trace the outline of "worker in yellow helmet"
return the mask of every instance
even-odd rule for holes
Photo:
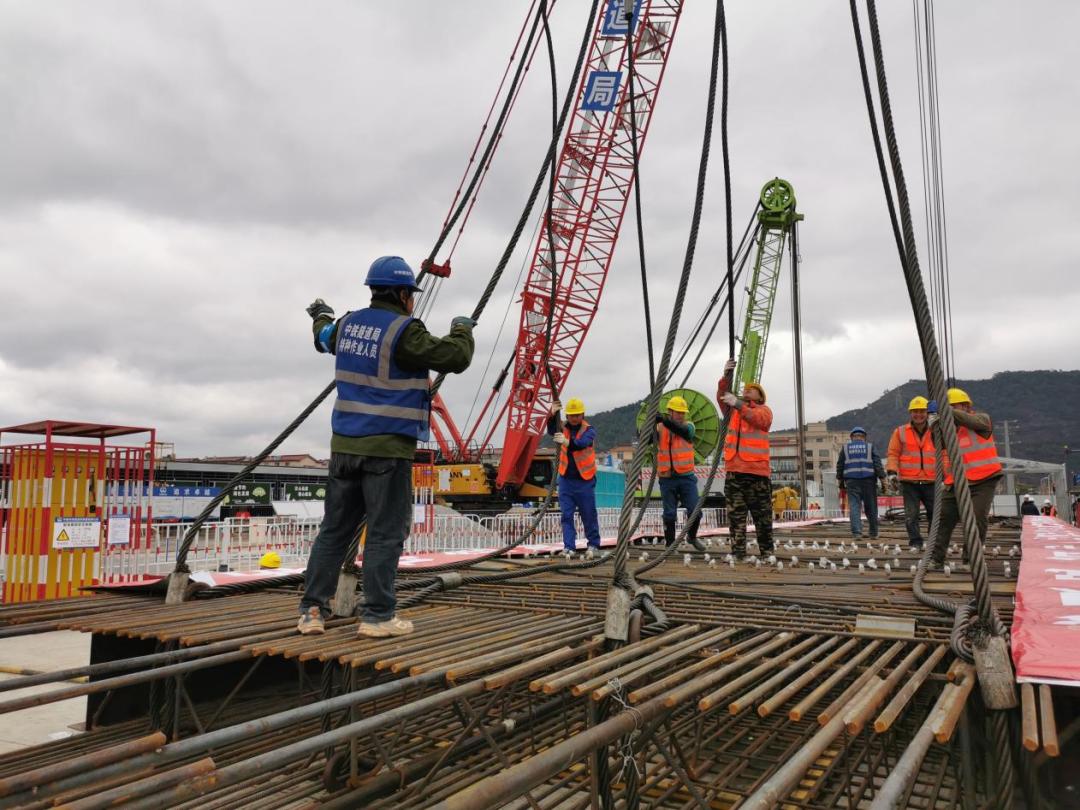
[[[728,360],[724,367],[724,374],[718,382],[717,399],[724,417],[730,419],[723,452],[725,471],[725,496],[733,558],[738,561],[746,558],[747,513],[752,514],[758,547],[762,556],[771,556],[775,549],[772,532],[771,473],[769,453],[769,437],[773,416],[771,409],[767,406],[765,389],[757,382],[746,383],[738,397],[729,388],[729,375],[734,374],[735,360]]]
[[[684,397],[676,395],[667,400],[666,415],[657,413],[653,436],[656,449],[656,459],[663,511],[663,521],[666,545],[670,546],[675,544],[678,509],[680,505],[685,508],[688,516],[694,511],[699,499],[695,469],[694,439],[695,433],[694,423],[689,420],[689,405]],[[687,539],[696,550],[704,551],[705,547],[697,538],[700,516],[687,528]]]
[[[991,419],[987,413],[975,412],[971,398],[960,388],[949,388],[947,394],[956,425],[957,437],[964,467],[964,474],[968,482],[980,540],[985,543],[989,514],[997,485],[1003,474],[1003,468],[997,454]],[[953,486],[954,478],[953,468],[944,446],[939,449],[942,454],[945,472],[940,521],[937,533],[933,539],[931,564],[935,569],[943,566],[953,530],[960,519],[958,507]],[[930,413],[928,420],[933,430],[938,418],[938,413]]]
[[[556,399],[551,406],[547,429],[559,449],[558,474],[558,493],[565,555],[573,555],[576,550],[576,527],[574,521],[575,512],[580,513],[589,548],[600,550],[600,536],[596,503],[596,461],[595,450],[596,432],[585,419],[585,405],[580,398],[570,398],[565,409],[565,423],[559,428],[559,413],[563,405]]]
[[[886,464],[889,482],[895,492],[898,486],[902,491],[909,549],[918,550],[924,549],[924,540],[920,528],[920,504],[925,507],[928,526],[933,515],[935,478],[935,448],[928,422],[928,400],[922,396],[916,396],[909,403],[909,423],[898,427],[893,431],[888,450]]]

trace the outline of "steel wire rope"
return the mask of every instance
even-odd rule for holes
[[[723,78],[721,94],[721,142],[724,173],[726,238],[726,273],[727,301],[726,306],[729,316],[729,358],[734,360],[735,348],[734,331],[732,225],[730,181],[730,166],[727,134],[728,60],[727,36],[723,0],[718,0],[717,5],[710,84],[710,99],[706,122],[706,135],[702,158],[707,165],[709,139],[715,98],[718,62],[722,61]],[[632,574],[632,578],[649,571],[661,564],[675,553],[690,531],[700,520],[706,499],[703,495],[688,516],[675,541],[653,560],[637,567]],[[711,466],[705,480],[704,493],[709,493],[719,467],[730,421],[730,414],[721,420]],[[692,240],[696,239],[697,221],[700,217],[700,208],[703,200],[704,164],[699,171],[699,186],[694,215],[696,219],[692,228]],[[654,421],[657,402],[651,394],[645,423]],[[688,244],[688,256],[692,262],[692,246]]]
[[[686,250],[656,382],[651,388],[646,403],[646,414],[638,436],[638,442],[626,480],[614,564],[612,587],[629,591],[632,587],[631,577],[627,573],[635,484],[640,475],[648,445],[648,439],[655,426],[661,382],[667,378],[672,353],[691,274],[704,202],[705,186],[711,142],[719,71],[723,61],[723,87],[721,103],[721,138],[724,155],[725,189],[729,189],[726,128],[727,96],[728,80],[726,30],[723,0],[717,0],[704,132],[696,186],[695,200]],[[730,260],[731,252],[730,193],[726,197],[728,254]],[[731,295],[730,268],[729,262],[729,300]],[[700,515],[701,498],[695,511]],[[684,537],[689,527],[689,520],[683,530]],[[722,424],[721,435],[725,428]]]
[[[703,355],[728,305],[730,298],[726,298],[719,309],[710,331],[703,340],[693,363],[687,372],[680,387],[685,388],[690,376]],[[636,518],[631,528],[631,535],[636,533],[653,499],[652,493],[656,482],[657,472],[655,465],[651,469],[648,485],[643,490],[643,498]],[[760,201],[744,233],[738,252],[742,251],[744,242],[747,250],[743,254],[743,259],[735,275],[736,280],[741,278],[753,241],[745,242],[760,206]],[[694,331],[699,331],[710,311],[716,304],[727,285],[726,275]],[[686,357],[686,353],[692,346],[693,335],[684,346],[683,354],[674,365],[666,380],[661,384],[661,388],[666,388],[673,378],[679,366]],[[706,495],[712,484],[715,472],[707,478],[705,489]],[[685,531],[672,547],[677,548],[687,534]],[[699,520],[702,509],[698,510],[692,514]],[[692,525],[689,516],[684,526]],[[705,494],[699,499],[703,508]],[[720,442],[727,433],[721,433]],[[757,234],[757,227],[753,232]],[[663,556],[667,557],[668,551]]]
[[[269,445],[227,483],[196,518],[185,534],[178,548],[174,571],[178,573],[190,573],[186,560],[191,547],[202,525],[233,489],[275,450],[336,388],[336,382],[331,382],[320,393]],[[465,196],[453,214],[445,221],[441,232],[425,264],[430,264],[466,205],[481,176],[501,133],[514,93],[514,89],[520,81],[531,44],[541,18],[539,12],[535,17],[530,33],[507,98],[480,162],[477,166]],[[418,279],[423,279],[428,271],[423,267]],[[354,545],[359,543],[360,530],[354,539]]]
[[[626,14],[627,24],[627,32],[626,36],[631,156],[631,182],[634,192],[636,231],[643,304],[647,356],[648,362],[650,388],[655,386],[655,367],[651,317],[642,215],[638,138],[636,123],[637,116],[635,86],[635,72],[633,34],[634,33],[633,6],[629,6]]]
[[[867,0],[867,9],[883,123],[903,227],[903,248],[900,252],[905,279],[916,320],[917,330],[925,361],[929,389],[942,411],[940,420],[941,430],[953,469],[953,490],[960,514],[965,547],[971,568],[979,623],[986,632],[1003,638],[1007,633],[992,604],[987,569],[976,522],[963,458],[960,452],[956,427],[948,400],[944,373],[934,336],[934,329],[919,268],[908,196],[895,133],[885,71],[875,0]],[[990,717],[999,773],[997,802],[1004,808],[1012,805],[1016,780],[1007,717],[1002,711],[992,711]],[[855,0],[850,0],[853,27],[857,42],[862,39]],[[873,122],[873,106],[867,108]],[[860,61],[863,53],[859,46]]]
[[[549,185],[549,215],[551,206],[550,195],[553,189],[554,161],[559,138],[575,94],[599,0],[594,0],[584,30],[574,70],[565,95],[562,108],[557,117],[553,117],[553,130],[543,162],[523,211],[507,246],[473,311],[472,319],[478,321],[500,280],[527,222],[545,177],[551,168],[552,181]],[[439,567],[437,570],[452,570],[473,565],[504,554],[521,545],[534,534],[550,505],[554,492],[556,480],[554,474],[545,497],[530,526],[518,539],[502,548],[480,557]],[[361,524],[346,554],[345,570],[358,570],[355,561],[364,524]],[[546,2],[542,2],[537,12],[549,41],[549,55],[553,61],[553,51],[550,41],[550,30],[546,21]],[[446,373],[440,373],[433,382],[430,390],[432,398],[437,393],[446,377]],[[554,289],[548,316],[548,335],[554,308]],[[550,345],[549,339],[544,350],[544,361],[550,375],[548,360]],[[558,103],[553,83],[553,107]],[[552,62],[552,75],[554,78],[554,67]]]

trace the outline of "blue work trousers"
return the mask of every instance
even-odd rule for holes
[[[869,527],[869,534],[871,538],[876,538],[878,534],[877,491],[876,479],[872,477],[866,478],[851,478],[845,479],[845,487],[847,494],[851,533],[856,538],[861,535],[861,510],[865,509]]]
[[[412,459],[387,458],[338,453],[331,453],[324,517],[318,534],[313,544],[305,573],[305,592],[300,603],[301,614],[313,606],[318,606],[324,619],[330,617],[330,600],[336,590],[339,575],[349,547],[363,520],[368,520],[361,572],[364,603],[362,618],[368,622],[381,622],[393,618],[396,609],[395,584],[398,563],[412,524]]]
[[[558,494],[563,534],[564,549],[572,551],[576,549],[576,529],[574,520],[575,510],[580,513],[589,547],[600,549],[600,538],[595,491],[595,479],[588,480],[560,477],[558,484]]]
[[[676,521],[679,506],[686,508],[688,517],[698,503],[697,476],[691,475],[678,475],[659,479],[664,521]]]

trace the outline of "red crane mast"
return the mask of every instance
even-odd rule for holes
[[[542,222],[524,288],[503,452],[496,482],[498,486],[518,486],[524,478],[545,428],[549,407],[562,389],[596,313],[632,187],[633,175],[629,87],[626,79],[627,27],[623,0],[610,0],[597,21],[578,91],[578,101],[557,163],[550,238],[554,241],[556,287],[549,359],[555,387],[553,391],[544,367],[548,311],[552,289],[551,246],[546,222]],[[635,0],[632,39],[634,50],[634,111],[640,158],[683,5],[681,0]]]

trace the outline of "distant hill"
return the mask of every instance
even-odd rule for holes
[[[958,380],[957,384],[971,396],[977,409],[988,412],[998,426],[995,431],[1000,451],[1004,455],[1002,420],[1011,421],[1012,456],[1021,458],[1059,463],[1063,460],[1063,445],[1067,444],[1080,450],[1080,371],[1005,371],[983,380]],[[845,412],[826,420],[830,429],[847,430],[856,423],[868,429],[872,441],[885,450],[893,427],[907,420],[906,406],[912,397],[926,393],[924,381],[911,380],[882,394],[878,399],[862,408]],[[641,403],[633,403],[587,416],[597,431],[599,451],[634,441],[636,434],[634,421]],[[1075,468],[1080,469],[1080,456],[1073,456]]]

